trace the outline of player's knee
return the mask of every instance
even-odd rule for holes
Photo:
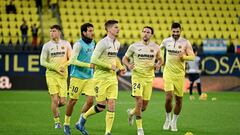
[[[172,100],[173,96],[169,94],[166,96],[166,102],[168,103],[172,102]]]
[[[87,101],[87,106],[92,106],[94,102],[94,98],[88,98]]]
[[[105,105],[98,104],[94,106],[95,111],[98,113],[98,112],[102,112],[106,107]]]
[[[182,105],[182,101],[180,100],[176,100],[176,104],[177,106],[181,106]]]
[[[143,106],[142,108],[142,112],[146,111],[147,110],[147,106]]]
[[[66,104],[66,100],[60,100],[59,103],[58,107],[59,106],[60,107],[65,105]]]
[[[77,100],[75,99],[70,99],[68,103],[69,105],[74,106],[76,104]]]
[[[140,116],[136,116],[137,121],[138,119],[142,119],[142,117]]]

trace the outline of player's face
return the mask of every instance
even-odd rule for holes
[[[90,39],[93,39],[94,37],[94,28],[92,27],[88,27],[86,32],[83,32],[84,36]]]
[[[152,35],[152,33],[151,29],[147,28],[144,28],[142,32],[142,37],[143,41],[147,42],[148,41],[149,41]]]
[[[109,28],[108,31],[115,37],[117,37],[120,30],[118,24],[116,23],[112,25],[113,26]]]
[[[174,39],[178,39],[179,38],[181,33],[181,29],[179,28],[172,28],[172,36]]]
[[[50,38],[53,40],[60,38],[60,36],[61,32],[57,29],[53,28],[54,29],[50,29]]]

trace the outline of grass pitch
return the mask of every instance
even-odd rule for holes
[[[154,91],[147,110],[143,114],[143,124],[145,135],[183,135],[189,131],[196,135],[240,135],[240,92],[224,92],[208,93],[208,100],[204,101],[200,101],[196,98],[194,101],[189,100],[188,94],[185,94],[182,111],[178,121],[178,132],[164,131],[161,129],[165,120],[164,102],[165,98],[163,92]],[[59,130],[55,130],[50,107],[50,98],[47,91],[0,91],[0,135],[63,135],[63,129]],[[130,91],[120,91],[117,102],[115,119],[112,131],[112,135],[136,135],[136,125],[130,127],[127,122],[127,114],[126,112],[127,108],[134,107],[136,101],[130,95]],[[104,135],[105,125],[105,111],[89,118],[86,124],[87,129],[91,135]],[[86,97],[81,96],[75,108],[71,121],[71,130],[73,135],[78,135],[82,134],[74,128],[75,122],[78,120],[80,113],[79,111]],[[60,108],[61,114],[61,122],[64,123],[65,107]],[[212,97],[216,97],[216,100],[212,101]],[[194,93],[196,97],[197,93]]]

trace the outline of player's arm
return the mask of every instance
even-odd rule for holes
[[[163,62],[162,63],[161,51],[160,53],[160,48],[159,48],[156,55],[156,59],[157,61],[155,65],[154,66],[157,71],[159,70]]]
[[[131,70],[135,67],[134,64],[135,63],[130,63],[129,60],[129,56],[130,58],[133,54],[133,47],[134,46],[130,45],[126,53],[125,54],[125,55],[122,60],[122,63],[127,66],[129,70]]]
[[[91,60],[91,64],[92,63],[96,65],[104,68],[111,69],[115,70],[117,68],[115,67],[114,66],[103,61],[99,59],[101,55],[104,51],[105,49],[106,51],[106,47],[102,44],[97,44],[92,56]]]
[[[48,68],[48,69],[56,71],[60,73],[60,69],[59,71],[60,65],[56,63],[49,63],[47,59],[48,59],[48,50],[46,46],[44,45],[41,53],[40,60],[40,65],[46,67],[44,68]]]
[[[82,47],[79,43],[75,43],[73,47],[73,49],[72,54],[68,63],[70,66],[70,64],[81,67],[86,67],[90,68],[91,66],[91,64],[89,63],[84,62],[77,60],[78,56],[78,55],[82,55],[78,53],[80,53]]]
[[[117,56],[116,63],[116,68],[120,70],[121,74],[125,74],[127,70],[126,71],[126,67],[122,65],[120,60]]]
[[[160,46],[160,56],[162,60],[162,63],[160,64],[164,65],[165,59],[165,40],[163,40]]]
[[[193,51],[192,47],[189,41],[187,42],[186,53],[182,55],[182,58],[183,60],[192,61],[195,59],[195,55]]]

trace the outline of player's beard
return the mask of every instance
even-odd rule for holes
[[[175,40],[179,39],[180,35],[176,35],[172,34],[172,36]]]

